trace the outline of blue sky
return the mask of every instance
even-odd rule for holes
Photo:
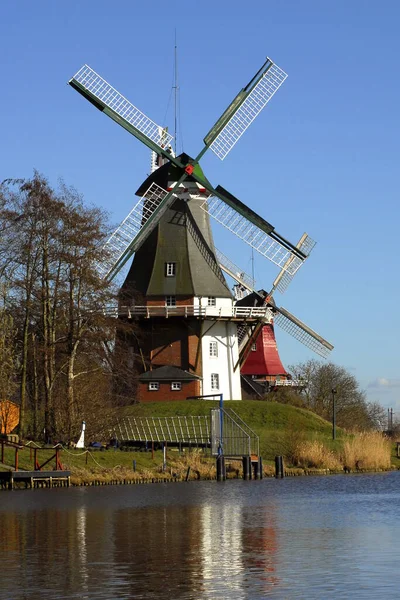
[[[331,360],[351,370],[371,399],[400,411],[399,264],[398,236],[400,87],[398,75],[400,5],[396,0],[312,1],[264,1],[142,2],[121,0],[116,4],[103,1],[2,1],[0,48],[1,89],[0,100],[0,178],[31,176],[35,167],[55,185],[59,176],[82,192],[87,202],[107,209],[112,223],[118,223],[132,207],[136,190],[149,170],[149,150],[84,100],[65,83],[86,62],[156,122],[173,127],[172,103],[167,111],[172,83],[175,28],[178,42],[178,69],[181,107],[178,146],[194,156],[201,148],[204,135],[234,96],[262,64],[268,54],[290,77],[223,163],[209,152],[201,163],[208,177],[215,185],[220,183],[274,225],[278,232],[295,243],[305,230],[318,244],[284,296],[275,299],[335,345]],[[250,249],[230,234],[215,230],[216,245],[244,268],[251,269]],[[312,353],[283,333],[277,332],[282,360],[287,365],[312,358]],[[268,289],[276,274],[275,266],[258,256],[254,261],[258,286]]]

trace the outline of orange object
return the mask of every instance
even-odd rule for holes
[[[20,410],[19,406],[12,402],[7,400],[3,401],[0,401],[0,434],[8,434],[12,432],[19,423],[20,414]]]

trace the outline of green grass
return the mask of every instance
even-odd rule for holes
[[[396,442],[392,444],[392,450],[391,459],[392,465],[398,469],[400,469],[400,458],[397,457],[397,444]]]
[[[332,442],[332,427],[330,423],[309,411],[291,406],[274,402],[249,401],[229,402],[224,403],[225,407],[233,409],[243,420],[260,438],[260,453],[265,460],[273,460],[277,454],[287,454],[288,447],[292,441],[300,436],[306,437],[306,439],[320,439],[334,448],[339,444],[344,434],[341,429],[337,427],[337,443]],[[210,409],[218,406],[218,402],[197,400],[196,401],[138,404],[125,408],[122,414],[127,416],[146,417],[209,415]]]
[[[154,452],[154,460],[151,452],[122,452],[118,450],[106,450],[102,451],[98,450],[87,452],[80,450],[74,450],[64,449],[59,452],[59,457],[64,469],[82,469],[94,472],[98,472],[107,469],[123,468],[133,470],[133,460],[136,460],[136,467],[138,472],[144,469],[152,469],[158,467],[162,461],[162,451]],[[33,451],[27,448],[18,450],[18,462],[20,470],[34,470]],[[15,455],[15,450],[12,448],[5,448],[4,457],[4,464],[14,467]],[[54,450],[50,449],[39,450],[37,455],[40,464],[42,464],[54,455]],[[51,470],[55,469],[55,460],[51,460],[43,469]],[[0,471],[5,469],[0,467]]]
[[[276,455],[290,456],[295,444],[300,441],[322,441],[327,448],[341,452],[343,441],[350,435],[337,427],[337,440],[332,442],[332,425],[312,412],[284,404],[266,401],[224,402],[226,408],[232,408],[260,438],[260,453],[266,464],[271,463]],[[78,472],[93,474],[109,471],[133,472],[133,460],[136,460],[137,473],[158,472],[162,461],[162,451],[154,451],[154,459],[151,452],[107,450],[84,453],[80,450],[65,450],[60,451],[60,460],[65,468]],[[210,415],[210,409],[218,406],[218,402],[196,400],[196,401],[138,404],[116,411],[116,418],[124,416],[142,417],[187,416]],[[19,451],[19,469],[33,470],[33,452],[26,448]],[[43,463],[54,454],[54,450],[48,449],[38,452],[39,463]],[[5,463],[12,466],[14,462],[14,449],[5,448]],[[393,444],[392,463],[395,467],[400,468],[400,459],[396,458],[395,444]],[[177,457],[177,453],[170,449],[168,462],[173,462]],[[55,465],[54,460],[46,468],[52,469]],[[286,458],[286,464],[290,466],[290,460]]]

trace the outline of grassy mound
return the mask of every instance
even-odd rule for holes
[[[235,402],[229,401],[224,403],[224,407],[233,409],[240,417],[260,438],[260,454],[267,460],[273,460],[277,454],[290,458],[294,452],[294,447],[300,439],[320,440],[329,445],[332,434],[332,425],[313,413],[307,410],[274,402],[248,401]],[[209,415],[211,408],[218,407],[218,402],[195,400],[194,401],[140,404],[130,406],[123,410],[120,416],[145,417],[190,416]],[[338,428],[337,432],[339,441],[343,435],[342,431]]]

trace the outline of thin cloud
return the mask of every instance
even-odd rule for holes
[[[377,378],[368,384],[368,388],[380,388],[391,389],[400,387],[400,379]]]

